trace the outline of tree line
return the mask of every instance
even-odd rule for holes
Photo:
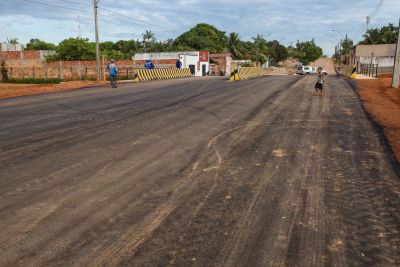
[[[183,33],[175,39],[169,39],[165,41],[158,41],[155,36],[151,31],[145,31],[142,35],[142,39],[138,40],[120,40],[116,42],[108,41],[99,43],[102,56],[108,59],[112,58],[116,60],[129,59],[136,53],[149,52],[197,51],[207,51],[211,53],[224,53],[229,52],[234,59],[243,60],[251,60],[261,65],[269,61],[272,65],[276,65],[280,62],[290,57],[297,58],[302,64],[307,64],[317,59],[322,56],[322,49],[315,44],[314,40],[308,41],[299,41],[293,46],[286,47],[277,40],[267,41],[263,36],[258,34],[249,41],[245,41],[241,39],[238,33],[234,32],[227,34],[214,26],[205,23],[201,23]],[[26,45],[26,49],[31,50],[53,50],[57,52],[48,58],[50,60],[95,60],[95,43],[85,38],[69,38],[62,41],[57,45],[37,39],[32,39]]]

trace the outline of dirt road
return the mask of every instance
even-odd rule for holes
[[[313,96],[314,76],[278,76],[231,83],[219,78],[197,80],[159,81],[141,84],[123,84],[119,89],[101,88],[0,100],[0,266],[325,266],[400,266],[400,177],[380,135],[366,117],[354,92],[347,83],[333,76],[327,78],[325,96]]]

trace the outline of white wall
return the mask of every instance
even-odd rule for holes
[[[205,72],[207,73],[209,70],[209,62],[200,62],[199,52],[195,52],[198,54],[196,55],[180,55],[180,59],[182,63],[182,67],[185,68],[189,68],[189,65],[194,65],[195,69],[195,76],[202,76],[202,66],[205,65],[206,67]]]
[[[4,43],[0,43],[0,51],[22,51],[23,49],[23,48],[22,44],[16,44]]]
[[[358,60],[357,61],[362,64],[378,64],[378,67],[393,67],[394,65],[394,57],[360,57],[356,59]]]
[[[194,65],[195,71],[195,76],[199,76],[197,70],[197,63],[199,59],[198,60],[198,56],[186,55],[180,55],[180,60],[182,63],[182,67],[185,68],[189,68],[190,65]]]
[[[162,52],[160,53],[141,53],[135,54],[132,58],[132,60],[165,60],[174,59],[178,60],[180,55],[191,55],[198,56],[199,53],[197,52]]]

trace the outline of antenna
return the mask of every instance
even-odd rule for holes
[[[79,15],[77,16],[78,22],[78,38],[82,38],[81,30],[80,21],[80,16]]]
[[[382,6],[385,0],[380,0],[379,2],[370,15],[366,17],[366,34],[368,31],[369,23],[370,23],[379,10]]]

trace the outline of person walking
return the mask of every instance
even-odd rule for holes
[[[321,96],[323,92],[324,77],[324,74],[322,72],[322,67],[319,67],[318,70],[318,77],[317,81],[315,85],[315,91],[317,95],[319,90],[320,94]]]
[[[108,68],[111,83],[111,87],[113,88],[117,88],[117,77],[119,72],[118,69],[117,65],[115,64],[115,60],[111,59],[109,64],[107,64],[107,70]]]

